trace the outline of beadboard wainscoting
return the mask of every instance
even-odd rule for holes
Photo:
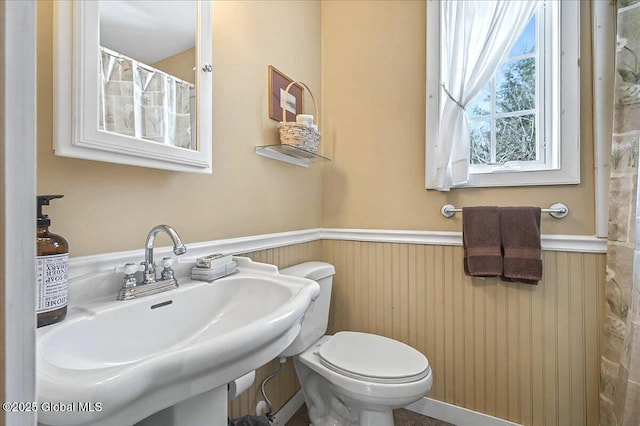
[[[434,383],[429,398],[525,425],[598,425],[599,340],[606,264],[606,240],[586,236],[546,235],[542,237],[544,272],[543,280],[536,286],[502,282],[496,279],[472,279],[463,275],[461,233],[412,231],[334,229],[318,228],[188,244],[188,254],[179,258],[179,266],[186,267],[198,256],[216,252],[244,255],[256,261],[274,264],[281,268],[305,261],[323,260],[336,266],[328,333],[349,330],[377,333],[408,343],[424,353],[429,359],[434,372]],[[70,258],[70,275],[73,279],[87,274],[115,270],[114,266],[144,258],[143,250]],[[261,381],[280,367],[275,360],[256,370],[256,379],[250,388],[229,405],[229,416],[233,418],[255,413],[256,404],[263,399],[260,390]],[[282,373],[269,382],[265,389],[276,413],[299,389],[292,360],[288,360]],[[171,255],[171,247],[157,247],[156,256]],[[417,411],[430,404],[412,404]]]
[[[322,260],[334,264],[336,269],[331,305],[329,331],[350,330],[377,333],[412,345],[428,357],[434,372],[434,384],[428,397],[526,425],[598,425],[599,335],[606,255],[599,253],[543,251],[544,277],[537,286],[503,282],[497,279],[472,279],[463,275],[463,247],[453,246],[332,240],[322,240]]]

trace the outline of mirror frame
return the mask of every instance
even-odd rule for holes
[[[56,1],[54,21],[54,143],[54,151],[57,156],[70,157],[168,170],[212,174],[212,69],[205,70],[205,65],[212,64],[212,14],[210,2],[197,0],[196,51],[196,64],[198,71],[196,75],[196,151],[99,130],[99,86],[100,82],[99,61],[99,1]]]

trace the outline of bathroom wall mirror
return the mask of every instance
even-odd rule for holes
[[[188,0],[153,2],[141,0],[101,0],[97,1],[60,1],[56,3],[54,73],[54,148],[56,155],[170,170],[204,173],[211,173],[212,118],[212,29],[211,2]]]

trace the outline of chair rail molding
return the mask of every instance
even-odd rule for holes
[[[187,254],[178,258],[179,263],[194,263],[196,258],[215,252],[238,254],[320,240],[340,240],[408,244],[462,246],[462,232],[399,230],[354,229],[332,228],[313,228],[301,230],[272,233],[186,244],[188,249]],[[144,250],[142,249],[70,258],[70,278],[74,278],[90,273],[107,271],[128,262],[144,259]],[[542,235],[542,250],[593,253],[607,253],[606,239],[598,238],[594,236],[572,235]],[[171,256],[172,247],[160,247],[155,249],[156,257]]]

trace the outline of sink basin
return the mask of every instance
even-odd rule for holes
[[[298,333],[301,320],[310,303],[319,293],[318,284],[313,281],[280,275],[274,266],[255,263],[247,259],[239,261],[239,273],[210,283],[179,278],[180,288],[171,291],[126,301],[107,300],[86,302],[70,308],[67,319],[61,323],[39,329],[37,335],[37,381],[38,401],[66,409],[39,410],[38,423],[49,425],[119,425],[132,424],[154,413],[211,390],[218,388],[270,361],[289,345]]]

